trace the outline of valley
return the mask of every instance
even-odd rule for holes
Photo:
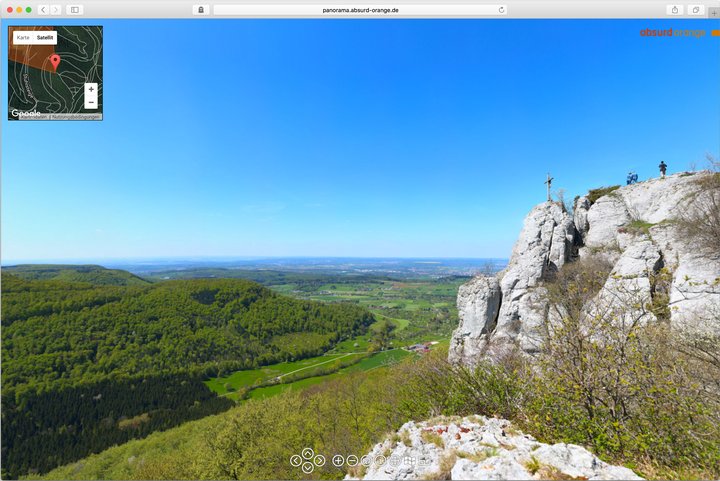
[[[334,379],[347,373],[362,372],[390,365],[417,354],[403,348],[419,343],[436,342],[445,347],[457,322],[457,311],[455,304],[458,287],[471,278],[462,273],[481,271],[494,272],[504,266],[505,262],[497,259],[473,260],[464,264],[460,262],[399,260],[371,261],[367,264],[359,261],[309,260],[303,263],[296,259],[291,261],[265,261],[233,268],[211,266],[177,265],[170,269],[155,270],[157,266],[134,268],[140,273],[157,282],[175,279],[223,278],[242,278],[261,283],[276,292],[296,298],[331,303],[352,303],[368,309],[376,320],[367,333],[340,342],[323,355],[265,366],[256,369],[236,371],[209,379],[205,384],[219,395],[235,401],[264,398],[292,389],[301,389]],[[392,326],[392,338],[385,350],[370,353],[374,331],[387,323]],[[270,268],[289,268],[286,272]]]
[[[168,272],[132,272],[95,266],[59,265],[3,267],[3,335],[4,471],[11,476],[44,472],[104,448],[228,409],[232,404],[270,398],[289,391],[300,391],[336,381],[355,373],[373,376],[392,364],[422,356],[416,351],[445,348],[458,319],[454,302],[458,286],[469,278],[443,266],[423,264],[421,273],[406,268],[402,274],[382,271],[362,272],[294,269],[288,272],[253,269],[190,268]],[[78,414],[77,397],[90,400]],[[149,393],[137,396],[139,387],[153,386]],[[116,399],[112,404],[102,400],[107,395]]]

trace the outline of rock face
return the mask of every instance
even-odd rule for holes
[[[397,433],[381,443],[377,444],[367,456],[363,457],[356,472],[364,475],[361,479],[384,480],[438,479],[469,480],[525,480],[542,479],[635,480],[642,479],[629,469],[607,464],[580,446],[565,444],[550,445],[538,442],[533,437],[519,432],[506,420],[475,416],[468,418],[441,418],[428,422],[418,423],[410,422],[403,425]]]
[[[536,206],[528,215],[514,248],[507,268],[495,277],[478,277],[460,288],[457,301],[461,324],[453,334],[449,355],[450,361],[471,365],[486,357],[497,357],[511,344],[530,354],[536,353],[542,340],[542,325],[546,316],[546,307],[543,303],[543,281],[568,262],[591,256],[601,256],[613,265],[612,273],[598,296],[599,301],[622,303],[616,292],[632,292],[635,304],[644,305],[651,302],[660,291],[669,295],[670,321],[675,327],[684,327],[694,323],[706,312],[720,312],[720,252],[709,253],[698,248],[693,239],[685,238],[674,221],[695,208],[695,199],[701,188],[699,182],[710,173],[683,173],[618,188],[596,199],[594,203],[586,196],[577,199],[572,217],[557,203],[545,202]],[[657,285],[660,271],[671,277],[664,285]],[[655,315],[643,311],[642,316],[652,321]],[[716,323],[708,327],[720,331],[720,326]]]
[[[489,333],[495,330],[501,303],[501,291],[499,279],[495,277],[478,277],[459,287],[457,303],[461,322],[453,337],[453,348],[450,352],[453,357],[453,361],[469,359],[475,359],[482,355],[482,349]]]
[[[546,202],[535,207],[525,219],[524,226],[514,247],[510,262],[501,276],[476,278],[461,287],[458,296],[458,307],[461,321],[451,340],[450,361],[472,364],[484,355],[491,355],[502,349],[509,343],[519,341],[525,351],[532,352],[538,348],[538,330],[544,311],[536,305],[537,298],[535,290],[539,288],[543,279],[559,269],[570,259],[575,244],[576,232],[573,220],[558,203]]]

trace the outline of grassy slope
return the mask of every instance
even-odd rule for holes
[[[153,433],[144,439],[131,441],[108,449],[73,463],[57,468],[42,476],[29,476],[22,479],[131,479],[134,474],[134,468],[141,459],[157,459],[174,452],[197,453],[207,449],[206,433],[218,431],[233,417],[235,409],[229,411],[190,422],[166,431]],[[265,398],[276,395],[288,389],[303,389],[325,381],[342,376],[343,372],[370,371],[390,364],[412,355],[408,351],[394,350],[379,353],[339,372],[326,376],[305,379],[294,383],[272,386],[252,391],[251,398]]]

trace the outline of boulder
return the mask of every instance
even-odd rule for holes
[[[494,330],[501,302],[501,292],[499,280],[495,277],[480,276],[459,287],[457,304],[461,321],[453,337],[450,352],[452,362],[461,362],[468,363],[473,359],[479,359],[488,333]]]

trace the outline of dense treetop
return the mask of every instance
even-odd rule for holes
[[[117,376],[186,371],[215,373],[219,370],[249,368],[262,364],[320,354],[342,339],[364,332],[373,319],[371,314],[361,307],[342,304],[328,305],[288,298],[250,281],[227,279],[184,280],[142,285],[105,285],[57,280],[28,280],[3,271],[2,279],[3,297],[2,339],[3,351],[2,379],[4,388],[40,387],[44,390],[60,384],[69,385]]]
[[[125,270],[108,269],[98,265],[61,265],[23,264],[14,266],[3,267],[4,271],[26,280],[54,280],[80,282],[86,282],[98,285],[146,285],[150,282]]]

